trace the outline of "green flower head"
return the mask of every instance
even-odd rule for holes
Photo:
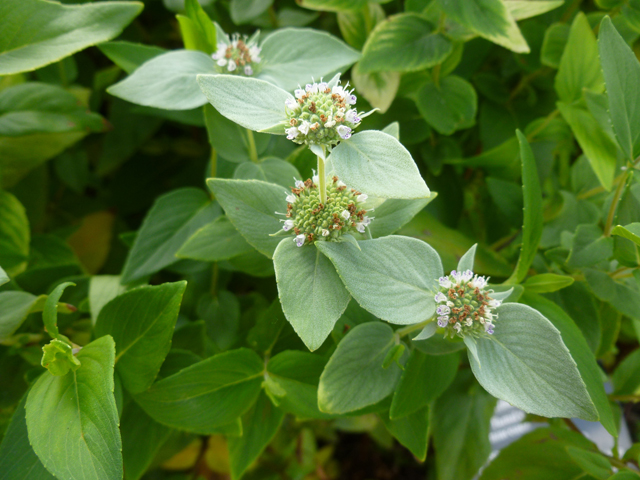
[[[41,365],[49,370],[51,374],[58,376],[62,376],[67,374],[71,370],[75,371],[80,367],[81,363],[74,355],[72,347],[66,343],[58,339],[54,339],[42,348],[44,353],[41,361]]]

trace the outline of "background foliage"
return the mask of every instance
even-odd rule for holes
[[[260,28],[264,56],[273,59],[259,77],[289,91],[313,75],[329,77],[339,70],[355,87],[360,109],[379,108],[360,128],[384,130],[406,146],[434,195],[421,201],[386,200],[371,226],[375,238],[395,232],[425,241],[439,253],[447,273],[476,242],[474,271],[515,288],[509,300],[536,308],[561,332],[537,325],[533,312],[523,321],[541,351],[554,342],[566,345],[604,426],[613,434],[622,418],[638,439],[636,402],[640,399],[640,186],[637,171],[640,149],[640,66],[636,57],[640,28],[640,3],[636,0],[231,0],[130,2],[6,0],[0,4],[0,433],[0,480],[49,479],[130,479],[244,478],[249,479],[407,478],[472,479],[491,453],[487,431],[496,400],[477,383],[505,395],[510,383],[483,374],[481,367],[460,353],[465,344],[433,338],[394,346],[395,329],[344,296],[308,300],[321,311],[332,309],[342,316],[310,352],[281,312],[271,256],[279,240],[259,235],[245,237],[236,230],[275,231],[281,226],[263,199],[277,199],[294,177],[310,178],[316,157],[282,137],[250,132],[215,111],[198,85],[195,74],[214,71],[217,29],[251,35]],[[545,425],[505,449],[481,474],[481,480],[520,478],[635,479],[640,447],[603,454],[568,421],[531,416]],[[267,181],[240,206],[256,210],[244,221],[223,210],[205,183],[210,178]],[[231,205],[240,197],[232,180],[209,183],[219,202]],[[507,352],[479,350],[480,357],[510,363]],[[526,378],[537,366],[517,364],[513,369]],[[394,315],[391,298],[379,316]],[[609,396],[598,393],[605,381],[611,385]],[[50,374],[40,366],[44,349]],[[66,340],[85,348],[71,352]]]

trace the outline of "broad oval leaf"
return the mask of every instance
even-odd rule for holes
[[[560,333],[549,320],[535,310],[525,305],[509,303],[499,307],[497,311],[499,318],[494,335],[477,339],[477,353],[481,364],[470,354],[469,359],[473,372],[480,383],[489,393],[510,403],[527,412],[548,417],[576,417],[591,421],[598,421],[598,413],[590,397],[576,364],[562,340]]]
[[[334,148],[330,157],[334,170],[338,177],[349,186],[369,195],[374,195],[379,197],[405,199],[426,198],[430,196],[430,191],[422,178],[414,161],[407,149],[394,137],[383,132],[371,130],[358,133],[349,139],[341,142],[338,146]]]
[[[427,244],[417,239],[400,236],[390,236],[377,239],[358,242],[360,250],[350,243],[316,242],[317,248],[331,260],[348,290],[361,306],[383,320],[396,324],[414,324],[429,318],[435,313],[434,289],[436,280],[443,275],[442,264],[436,251]]]
[[[370,322],[356,326],[339,344],[321,375],[318,391],[318,406],[322,412],[340,414],[348,413],[379,402],[392,393],[401,373],[400,368],[395,362],[386,369],[383,368],[383,362],[387,354],[395,345],[393,330],[388,325],[378,322]]]
[[[234,421],[254,403],[259,393],[263,377],[264,364],[255,352],[247,349],[237,349],[210,357],[157,382],[148,390],[135,396],[136,402],[157,422],[179,429],[202,434],[217,433],[220,427]]]
[[[266,80],[288,91],[311,82],[313,78],[318,79],[338,71],[344,71],[360,58],[360,54],[337,38],[325,32],[304,28],[287,28],[278,30],[267,36],[261,45],[261,53],[262,61],[258,78]]]
[[[226,216],[220,216],[215,220],[194,233],[180,249],[176,254],[177,257],[207,262],[217,262],[223,260],[227,260],[236,256],[252,251],[253,249],[236,229]]]
[[[279,294],[285,316],[308,348],[313,351],[320,347],[332,330],[335,324],[347,308],[350,297],[334,267],[327,257],[312,245],[297,247],[292,236],[287,236],[279,244],[274,253],[273,258]]]
[[[392,16],[377,25],[368,38],[363,50],[363,56],[359,64],[359,72],[366,73],[384,70],[404,72],[417,71],[432,67],[443,62],[451,52],[453,43],[436,30],[433,25],[422,16],[414,13],[404,13]]]
[[[77,355],[81,363],[80,369],[63,376],[54,376],[46,372],[41,375],[29,392],[26,405],[26,418],[29,440],[40,460],[49,471],[59,478],[108,480],[121,479],[123,470],[118,415],[114,394],[114,376],[115,344],[111,337],[105,336],[85,346]]]
[[[432,81],[428,81],[417,94],[416,103],[421,115],[435,130],[444,135],[450,135],[456,131],[474,126],[478,100],[475,90],[469,82],[455,75],[450,75],[440,80],[438,86]]]
[[[205,105],[207,100],[200,89],[196,80],[197,74],[211,74],[216,72],[213,58],[201,52],[190,50],[175,50],[156,56],[144,63],[125,79],[109,88],[108,93],[136,104],[170,110],[187,110]]]
[[[256,180],[237,180],[213,178],[207,180],[208,186],[224,209],[227,217],[248,242],[261,253],[271,258],[281,238],[269,236],[283,229],[280,220],[285,218],[282,214],[279,218],[276,212],[286,213],[286,191],[283,187],[273,184]]]
[[[158,271],[178,261],[175,255],[182,246],[196,231],[216,218],[220,213],[219,207],[211,201],[203,190],[194,188],[183,188],[167,193],[157,199],[145,218],[127,258],[122,274],[122,283],[127,284]]]
[[[31,71],[54,62],[92,45],[106,41],[116,36],[141,12],[143,4],[139,2],[107,2],[79,5],[65,5],[54,2],[39,0],[5,0],[0,5],[0,75],[8,75],[27,71]]]
[[[186,281],[169,283],[158,286],[143,286],[121,294],[104,306],[100,312],[94,331],[97,338],[108,334],[116,341],[116,363],[120,377],[125,388],[132,394],[142,392],[151,386],[171,346],[171,341],[184,291],[186,287]]]
[[[302,178],[296,167],[284,160],[274,157],[267,157],[258,162],[246,162],[239,164],[234,173],[233,177],[237,179],[242,179],[249,180],[253,179],[281,185],[285,188],[291,187],[293,178]]]
[[[16,275],[26,268],[29,255],[30,234],[29,223],[25,209],[18,199],[13,195],[7,192],[0,190],[0,264],[10,275]]]
[[[38,300],[43,301],[45,296],[37,297],[27,292],[15,291],[8,291],[4,292],[0,292],[0,304],[2,308],[0,311],[0,341],[4,340],[11,336],[20,326],[30,312]]]
[[[271,133],[285,135],[284,123],[287,119],[285,112],[285,100],[294,98],[288,92],[264,80],[231,75],[198,75],[197,81],[207,100],[224,116],[244,127],[254,131],[268,131]]]

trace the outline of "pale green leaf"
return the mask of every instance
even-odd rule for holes
[[[289,322],[308,348],[312,351],[320,347],[332,330],[335,324],[347,307],[350,297],[334,267],[327,257],[312,245],[297,247],[292,236],[287,236],[278,245],[273,255],[278,290],[284,314]]]
[[[380,71],[369,73],[362,73],[360,67],[360,62],[354,66],[351,73],[353,83],[358,93],[364,97],[374,108],[378,108],[381,114],[386,112],[389,108],[394,100],[400,84],[401,75],[399,72],[385,71]]]
[[[562,340],[561,334],[548,319],[532,308],[519,304],[507,303],[499,307],[497,311],[499,318],[493,336],[479,338],[477,342],[477,353],[482,365],[470,354],[469,359],[476,378],[489,393],[510,403],[527,412],[548,417],[576,417],[591,421],[598,420],[598,413],[591,399],[576,364]]]
[[[217,262],[223,260],[227,260],[236,256],[252,251],[253,249],[236,229],[226,216],[220,216],[215,220],[197,231],[189,238],[176,254],[176,257],[207,262]]]
[[[16,291],[8,291],[4,292],[0,292],[0,303],[3,307],[0,310],[0,341],[7,339],[18,329],[39,299],[42,302],[45,298],[36,296],[26,292]]]
[[[450,135],[456,131],[474,126],[478,100],[475,90],[469,82],[455,75],[451,75],[444,78],[437,84],[430,80],[417,93],[416,103],[421,115],[435,130],[444,135]]]
[[[443,275],[442,265],[437,252],[424,242],[413,238],[398,236],[390,236],[371,240],[359,241],[361,250],[347,243],[317,242],[317,248],[331,260],[348,290],[361,306],[383,320],[397,324],[413,324],[430,318],[435,312],[434,292],[436,280]]]
[[[237,179],[252,180],[260,180],[280,185],[287,189],[294,184],[294,178],[300,179],[301,175],[298,171],[291,163],[276,157],[267,157],[258,162],[246,162],[239,164],[234,173],[233,177]]]
[[[624,226],[620,225],[615,227],[612,231],[612,235],[616,235],[627,239],[633,242],[640,247],[640,223],[632,223]]]
[[[477,244],[474,244],[460,259],[458,263],[457,269],[459,272],[463,272],[467,270],[473,271],[474,268],[475,252],[476,254]]]
[[[39,0],[4,0],[0,6],[0,75],[8,75],[26,71],[31,71],[54,62],[90,46],[106,41],[116,36],[141,12],[143,4],[139,2],[104,2],[80,5],[66,5],[55,2]]]
[[[574,278],[569,276],[549,273],[545,273],[529,277],[523,285],[528,290],[538,293],[544,293],[553,292],[567,287],[574,283]]]
[[[95,325],[101,310],[104,306],[119,295],[126,291],[126,287],[121,284],[121,277],[113,275],[95,275],[91,277],[89,284],[89,296],[88,296],[91,313],[92,324]]]
[[[399,198],[408,199],[430,197],[429,189],[422,178],[414,161],[409,152],[397,139],[386,133],[371,130],[357,133],[334,148],[330,157],[335,172],[339,178],[349,186],[369,195],[373,195],[384,198]]]
[[[113,41],[103,43],[97,46],[100,51],[104,54],[114,63],[122,69],[128,74],[132,74],[140,65],[168,51],[156,46],[135,43],[123,41]]]
[[[186,287],[186,281],[153,286],[144,286],[123,293],[105,305],[100,312],[94,331],[96,337],[110,335],[116,342],[116,355],[115,359],[119,375],[125,388],[132,394],[142,392],[151,386],[171,346],[171,341],[183,294]]]
[[[231,0],[229,7],[229,11],[232,21],[237,25],[248,23],[265,12],[273,3],[273,0]]]
[[[63,376],[54,376],[46,372],[41,375],[30,390],[26,405],[26,418],[29,440],[40,460],[49,471],[59,478],[74,480],[88,479],[105,480],[121,479],[123,470],[118,415],[114,394],[114,371],[115,345],[111,337],[105,336],[85,346],[77,355],[82,367]]]
[[[511,17],[516,20],[520,20],[540,15],[559,7],[564,4],[564,0],[504,0],[505,5]]]

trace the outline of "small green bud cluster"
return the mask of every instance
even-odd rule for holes
[[[348,187],[335,176],[327,178],[326,197],[326,204],[321,203],[317,176],[304,182],[296,180],[295,187],[290,188],[292,193],[287,195],[288,204],[283,227],[283,231],[292,231],[295,235],[294,241],[298,247],[318,241],[334,241],[346,233],[364,233],[372,218],[366,216],[367,211],[361,206],[368,196]]]
[[[360,113],[354,108],[357,98],[352,92],[354,91],[338,85],[331,87],[325,82],[306,84],[305,89],[300,88],[294,91],[295,99],[286,99],[285,110],[288,118],[284,127],[287,138],[299,144],[315,144],[330,147],[334,146],[341,140],[350,138],[353,130],[359,125],[364,114]]]
[[[476,275],[469,269],[464,272],[451,271],[451,275],[439,278],[440,291],[435,295],[437,319],[438,326],[446,329],[445,336],[450,333],[451,337],[457,335],[463,337],[467,335],[475,337],[494,334],[494,326],[493,321],[499,316],[492,311],[501,305],[502,301],[491,298],[490,294],[493,290],[487,290],[488,280],[484,277]]]
[[[43,351],[44,353],[41,361],[41,365],[46,368],[55,376],[64,376],[71,370],[75,371],[79,368],[81,364],[79,360],[75,357],[74,352],[71,346],[63,341],[54,338],[51,342],[43,347]]]
[[[258,65],[261,61],[260,55],[261,49],[254,40],[247,40],[246,36],[241,39],[238,34],[234,34],[231,41],[227,37],[227,42],[220,42],[218,43],[216,52],[211,55],[216,62],[218,69],[221,73],[234,74],[248,76],[254,75]]]

